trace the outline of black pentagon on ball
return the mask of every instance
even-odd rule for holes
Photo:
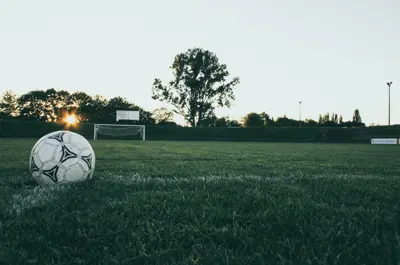
[[[57,165],[47,170],[43,170],[42,173],[44,175],[48,177],[54,181],[54,183],[57,183],[58,182],[57,175],[59,168],[59,166]]]
[[[82,156],[81,155],[81,159],[87,164],[89,170],[93,169],[92,168],[92,154],[88,154],[90,155]]]
[[[77,158],[78,156],[78,155],[69,149],[64,145],[62,147],[62,155],[59,162],[63,163],[64,162],[68,160],[69,159],[73,158]]]
[[[63,143],[63,137],[65,134],[64,132],[60,132],[60,133],[53,135],[47,138],[49,139],[53,139],[59,141],[61,143]]]

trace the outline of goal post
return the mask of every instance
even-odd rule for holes
[[[144,142],[146,138],[145,135],[145,125],[127,124],[126,123],[130,121],[133,123],[139,121],[140,116],[140,112],[136,110],[116,110],[116,124],[94,124],[94,134],[93,139],[97,140],[99,135],[116,138],[120,137],[123,138],[139,136]],[[121,121],[125,123],[123,124],[119,124]]]
[[[94,135],[93,140],[97,140],[99,135],[101,135],[109,137],[121,137],[140,136],[142,141],[145,141],[146,137],[145,136],[145,125],[138,125],[116,124],[94,124]]]

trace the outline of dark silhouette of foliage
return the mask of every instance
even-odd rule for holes
[[[0,118],[6,119],[10,119],[19,116],[19,110],[18,99],[17,95],[10,90],[7,90],[2,96],[1,100],[0,101]]]
[[[63,90],[56,90],[52,88],[47,90],[33,90],[18,97],[10,91],[7,91],[0,100],[0,115],[1,119],[10,118],[45,121],[48,122],[62,122],[63,118],[68,114],[76,114],[81,122],[110,123],[115,123],[116,119],[116,110],[136,110],[140,111],[140,124],[154,124],[154,120],[151,116],[151,113],[130,102],[126,99],[121,97],[114,97],[109,100],[99,95],[92,97],[83,92],[76,92],[71,94]]]
[[[145,110],[126,99],[122,97],[115,97],[108,100],[104,97],[99,95],[91,96],[81,91],[70,94],[67,90],[56,90],[52,88],[45,90],[34,90],[24,94],[19,97],[9,90],[4,93],[0,99],[0,119],[5,120],[9,119],[38,120],[50,122],[62,122],[64,117],[68,114],[76,114],[81,122],[106,123],[116,123],[116,110],[135,110],[140,111],[140,119],[138,122],[128,121],[119,121],[122,123],[152,124],[178,126],[173,120],[173,112],[165,108],[160,108],[153,111],[152,113]],[[302,121],[302,127],[365,127],[361,117],[359,109],[355,109],[351,121],[343,121],[343,116],[336,113],[327,113],[319,115],[318,122],[311,119],[306,119]],[[253,112],[247,114],[243,119],[243,127],[269,127],[273,126],[284,127],[299,127],[299,120],[289,118],[285,115],[275,120],[265,112],[259,114]],[[238,120],[231,120],[227,117],[217,117],[214,112],[215,108],[211,107],[200,116],[198,107],[197,110],[196,126],[209,127],[241,127],[242,125]],[[191,95],[195,96],[199,94],[195,92]],[[186,66],[182,68],[187,72]],[[187,58],[187,62],[192,62]],[[229,89],[233,92],[233,87]],[[197,119],[201,116],[201,120]],[[222,69],[227,69],[221,66]]]
[[[223,117],[216,119],[215,123],[215,127],[229,127],[229,122],[228,118],[224,117]]]
[[[274,125],[282,127],[298,127],[299,125],[299,121],[297,120],[291,119],[287,117],[286,118],[286,114],[284,117],[278,117],[275,121]]]
[[[91,120],[95,120],[95,113],[96,109],[100,109],[102,108],[98,106],[94,107],[92,107],[96,105],[93,98],[84,92],[80,91],[73,93],[69,96],[67,103],[68,107],[65,109],[69,112],[74,113],[79,117],[80,121],[84,122],[87,121]]]
[[[318,126],[318,122],[312,119],[306,119],[302,122],[302,126],[307,127],[316,127]]]
[[[236,120],[229,120],[228,123],[228,127],[236,127],[234,128],[242,127],[242,123],[241,125],[240,122]]]
[[[244,127],[262,127],[264,126],[264,122],[263,117],[259,114],[252,112],[253,113],[249,113],[244,117],[243,122]]]
[[[362,123],[362,119],[360,115],[360,113],[358,109],[355,109],[354,114],[353,112],[353,117],[352,119],[353,123],[357,124],[361,124]]]
[[[49,109],[46,105],[48,105],[46,101],[47,95],[45,91],[41,90],[34,90],[22,95],[18,99],[18,103],[20,112],[20,116],[25,119],[36,120],[48,121],[52,121],[53,117],[53,108]]]
[[[275,125],[274,124],[274,119],[267,114],[266,112],[263,112],[260,114],[263,120],[263,124],[264,123],[263,125],[266,127]]]
[[[200,126],[203,127],[214,127],[215,125],[215,123],[217,119],[216,115],[212,112],[213,113],[208,113],[210,114],[206,116],[202,121],[202,122]]]
[[[185,120],[189,122],[191,126],[204,126],[203,121],[212,115],[216,107],[230,107],[235,98],[234,93],[235,86],[239,83],[239,78],[235,77],[230,81],[226,81],[229,74],[226,64],[221,64],[215,54],[209,51],[198,48],[188,49],[185,53],[177,54],[171,67],[174,77],[174,79],[165,86],[160,79],[155,79],[152,88],[152,98],[160,101],[164,101],[172,105],[175,113],[182,115]]]

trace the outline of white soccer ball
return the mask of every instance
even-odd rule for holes
[[[39,139],[32,149],[30,156],[29,168],[31,175],[39,185],[44,186],[83,181],[92,177],[95,167],[95,154],[89,142],[82,136],[76,133],[68,131],[56,131],[46,135]]]

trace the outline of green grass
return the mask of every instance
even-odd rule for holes
[[[40,189],[31,181],[27,170],[29,153],[36,140],[0,139],[0,264],[182,264],[297,264],[358,264],[400,264],[400,150],[398,146],[347,145],[341,144],[238,143],[220,142],[179,142],[97,141],[92,143],[97,157],[94,178],[92,182],[69,185],[53,189]]]

